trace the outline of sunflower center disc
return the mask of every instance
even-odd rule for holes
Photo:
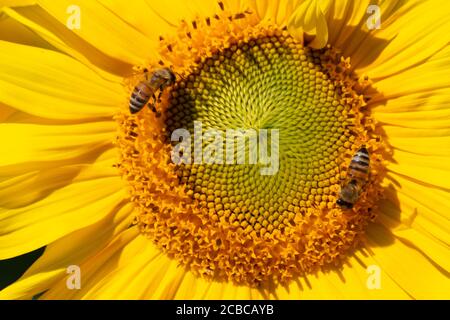
[[[369,141],[370,118],[361,112],[362,96],[358,93],[359,81],[349,70],[348,62],[331,48],[316,50],[303,46],[283,31],[272,31],[236,41],[225,47],[210,51],[216,53],[200,57],[166,93],[158,107],[163,117],[157,117],[149,110],[141,111],[136,118],[124,110],[117,117],[119,124],[118,145],[122,155],[119,168],[131,187],[131,198],[138,211],[136,222],[142,233],[152,239],[157,246],[197,275],[254,286],[268,281],[285,282],[298,275],[338,261],[362,233],[371,216],[370,210],[379,192],[376,186],[376,169],[372,168],[371,178],[354,209],[345,212],[335,204],[341,182],[341,174],[362,141]],[[181,141],[171,141],[172,134],[181,128],[191,134],[182,155],[189,154],[190,163],[173,163],[171,156]],[[204,155],[214,144],[214,162],[204,162]],[[259,162],[259,151],[265,147],[269,161]],[[241,149],[236,135],[226,136],[230,129],[245,141]],[[237,162],[240,151],[245,155],[245,162]],[[250,162],[252,152],[258,157],[256,162]],[[196,150],[201,150],[200,159],[195,159]],[[257,145],[251,145],[252,138],[256,137]],[[262,174],[270,166],[271,173]],[[214,128],[216,136],[208,135]]]
[[[255,231],[261,236],[276,229],[281,230],[294,223],[294,216],[304,208],[315,205],[324,207],[333,201],[331,186],[336,180],[339,150],[350,137],[343,114],[350,110],[350,106],[341,104],[333,83],[323,71],[320,54],[312,52],[288,37],[272,36],[238,44],[202,61],[188,78],[179,82],[173,89],[167,115],[168,132],[173,132],[178,128],[187,128],[194,135],[195,120],[201,123],[203,153],[213,142],[206,133],[210,129],[217,129],[223,140],[223,149],[215,160],[220,164],[195,164],[182,165],[177,172],[181,181],[197,200],[200,207],[214,209],[219,220],[224,220],[249,232]],[[273,163],[263,164],[254,161],[250,164],[250,153],[257,157],[258,152],[251,143],[251,137],[259,138],[261,129],[266,130],[267,141],[259,139],[260,146],[278,152],[278,159],[271,157]],[[244,164],[226,164],[227,143],[234,147],[233,159],[238,160],[237,151],[245,151],[246,160]],[[227,135],[232,128],[246,138],[245,150],[239,150],[237,135]],[[278,146],[271,146],[271,132],[278,129]],[[273,168],[273,174],[262,174],[261,168]],[[192,151],[195,146],[192,138]]]

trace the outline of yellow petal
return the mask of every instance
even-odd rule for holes
[[[152,10],[146,0],[137,0],[129,2],[118,0],[100,0],[99,2],[119,19],[125,22],[153,42],[153,49],[156,49],[159,41],[159,37],[170,32],[175,32],[176,30],[162,18]],[[207,8],[209,4],[205,4]]]
[[[60,281],[65,282],[67,278],[67,268],[72,265],[79,265],[91,256],[96,254],[100,251],[117,235],[124,231],[129,226],[131,222],[133,206],[130,203],[126,202],[111,208],[105,217],[98,222],[80,230],[74,232],[48,245],[43,254],[25,273],[20,279],[0,292],[0,299],[29,299],[36,295],[49,289],[55,282]]]
[[[270,3],[270,1],[262,0],[263,1],[251,0],[253,1],[248,1],[248,5],[255,10],[255,12],[261,20],[268,20],[273,19],[268,12],[269,12],[268,7]],[[234,2],[238,3],[238,1],[231,1]]]
[[[436,188],[425,187],[416,182],[398,175],[394,177],[387,176],[395,185],[395,189],[392,184],[386,189],[385,193],[387,200],[380,202],[380,212],[381,210],[380,222],[394,231],[398,229],[412,228],[429,237],[447,246],[450,244],[449,233],[450,235],[450,225],[448,217],[449,208],[448,197],[448,191]]]
[[[115,14],[97,2],[86,0],[80,0],[76,4],[80,10],[80,29],[75,29],[71,31],[106,54],[114,58],[133,65],[143,65],[149,59],[157,56],[153,50],[152,41],[143,35],[134,28],[122,20]],[[66,26],[71,17],[71,13],[67,11],[74,3],[69,0],[54,1],[46,0],[38,0],[38,4],[51,15],[62,24]]]
[[[231,283],[213,282],[198,278],[187,272],[174,261],[158,251],[148,239],[136,235],[135,230],[129,229],[98,254],[80,264],[83,276],[81,290],[68,290],[65,286],[65,279],[61,279],[55,284],[41,298],[48,299],[151,299],[275,299],[333,299],[337,298],[354,299],[366,298],[377,299],[409,298],[409,296],[382,270],[382,288],[378,290],[372,290],[367,287],[367,266],[377,263],[372,257],[361,255],[352,257],[342,270],[312,275],[293,281],[290,285],[273,289],[267,288],[252,289],[245,286],[237,286]]]
[[[190,19],[186,15],[186,10],[185,1],[176,1],[172,3],[161,1],[147,1],[148,6],[152,9],[152,11],[162,19],[168,24],[174,27],[179,26],[183,19]],[[190,17],[191,19],[195,17]]]
[[[450,165],[447,160],[450,153],[450,148],[444,147],[443,152],[447,152],[446,157],[436,156],[431,156],[429,155],[425,156],[402,151],[400,150],[395,150],[393,156],[393,161],[387,164],[387,169],[392,172],[402,175],[413,181],[420,183],[437,186],[449,190],[450,186],[449,180],[450,176]]]
[[[263,290],[255,288],[250,288],[246,286],[238,286],[232,283],[224,282],[216,282],[197,277],[190,272],[185,272],[181,269],[180,273],[183,272],[183,280],[178,284],[176,293],[173,299],[182,300],[192,300],[215,299],[242,299],[246,300],[251,299],[261,299],[268,298],[262,292]]]
[[[382,93],[384,99],[390,99],[412,94],[423,93],[432,94],[434,90],[447,89],[450,87],[450,80],[448,76],[448,73],[450,69],[450,46],[440,51],[423,63],[405,70],[396,74],[387,77],[383,75],[373,77],[374,82],[374,86],[378,91]],[[377,73],[372,68],[369,75]]]
[[[18,111],[14,109],[6,105],[7,104],[0,103],[0,122],[4,122],[5,121],[17,112]]]
[[[115,107],[124,102],[126,98],[124,89],[119,83],[107,82],[84,65],[63,54],[53,51],[0,41],[0,101],[28,113],[39,116],[56,119],[87,119],[95,117],[111,117],[115,111]]]
[[[170,259],[162,253],[159,259],[154,261],[149,265],[144,266],[143,268],[147,272],[145,276],[147,279],[151,279],[143,295],[144,299],[158,299],[171,300],[175,298],[185,277],[191,274],[187,271],[175,261]],[[196,282],[195,287],[201,287],[200,283]],[[132,290],[128,294],[133,295]],[[194,290],[191,287],[191,294]]]
[[[77,158],[73,164],[63,165],[54,162],[50,162],[44,166],[42,162],[31,170],[32,166],[27,164],[18,168],[14,165],[14,170],[6,168],[1,168],[0,189],[0,207],[6,209],[20,208],[26,206],[43,199],[54,191],[67,185],[74,181],[75,178],[79,181],[89,180],[94,178],[117,177],[117,169],[112,166],[117,162],[116,151],[112,148],[100,155],[96,155],[89,160],[84,162]],[[96,165],[92,165],[92,161],[96,161]],[[23,169],[23,173],[19,172]]]
[[[412,177],[412,181],[423,182],[425,186],[428,185],[432,185],[443,188],[449,190],[450,186],[449,177],[450,179],[450,172],[434,168],[428,168],[421,166],[411,165],[403,163],[404,164],[389,164],[388,170],[407,177]]]
[[[33,250],[48,244],[74,231],[85,227],[98,221],[108,214],[109,210],[116,205],[126,197],[120,177],[106,177],[102,178],[77,181],[76,177],[72,183],[55,191],[43,199],[27,206],[14,209],[0,209],[0,259],[10,258]]]
[[[317,0],[308,0],[300,4],[293,13],[288,23],[288,30],[294,37],[301,38],[303,32],[314,38],[309,45],[315,48],[322,48],[328,43],[328,31],[327,22],[322,8]]]
[[[429,260],[424,254],[415,248],[411,247],[395,238],[390,232],[380,225],[376,224],[372,224],[367,231],[368,242],[374,258],[382,269],[393,279],[412,297],[416,299],[449,299],[450,286],[449,273]],[[446,260],[449,260],[448,254]]]
[[[171,299],[175,298],[180,299],[191,299],[198,297],[210,298],[220,296],[224,298],[233,298],[237,295],[248,300],[250,288],[237,289],[232,284],[214,283],[194,277],[176,262],[160,252],[148,239],[137,234],[136,228],[131,228],[121,235],[106,248],[91,258],[80,264],[80,268],[85,276],[80,290],[75,292],[67,290],[63,278],[41,297],[45,299]],[[186,284],[192,284],[187,291]]]
[[[36,3],[36,0],[1,0],[0,3],[0,8],[2,8],[4,6],[24,6],[31,5]]]
[[[396,19],[391,17],[395,15],[400,16],[415,6],[413,1],[403,2],[398,0],[386,1],[375,3],[368,0],[362,1],[332,1],[331,7],[327,12],[327,21],[330,26],[334,27],[330,29],[329,42],[333,45],[341,50],[344,56],[351,57],[352,67],[357,67],[361,68],[366,67],[371,64],[389,43],[392,38],[383,38],[377,35],[377,29],[369,30],[367,24],[369,19],[373,18],[374,12],[370,5],[376,5],[380,8],[381,18],[380,16],[381,27],[384,27],[387,19]]]
[[[168,2],[166,1],[154,1],[146,0],[147,5],[150,7],[154,14],[171,26],[176,27],[180,25],[181,21],[187,21],[189,22],[197,18],[202,18],[211,17],[220,10],[218,1],[210,1],[194,0],[190,1],[176,0]],[[235,9],[235,4],[240,5],[235,1],[222,1],[225,5],[226,9]]]
[[[450,266],[449,247],[428,237],[413,229],[404,229],[402,230],[394,231],[393,233],[395,237],[408,247],[413,248],[417,251],[421,253],[436,266],[436,268],[444,270],[448,273],[450,272]]]
[[[450,209],[447,199],[449,194],[441,190],[432,189],[423,187],[405,179],[402,179],[402,191],[394,193],[390,191],[387,199],[381,202],[379,206],[380,213],[378,217],[377,222],[383,225],[385,228],[390,230],[395,237],[407,245],[414,248],[422,253],[429,259],[442,268],[449,270],[448,259],[448,248],[450,244],[450,221],[447,214]],[[398,201],[398,204],[394,204],[393,201]],[[421,197],[416,197],[418,193]]]
[[[79,265],[81,272],[81,290],[68,290],[66,283],[66,279],[60,279],[52,285],[50,289],[40,298],[45,299],[81,299],[92,294],[96,294],[96,299],[100,299],[108,295],[121,293],[112,288],[101,291],[100,289],[110,274],[121,272],[125,266],[132,266],[135,258],[145,256],[150,261],[156,257],[157,253],[149,240],[139,235],[139,230],[135,227],[131,227],[120,233],[105,247],[83,261]],[[126,276],[125,281],[131,281],[130,277]]]
[[[391,75],[401,75],[403,71],[407,70],[425,62],[430,57],[434,55],[448,45],[448,34],[450,30],[450,22],[448,18],[450,7],[448,1],[412,1],[399,4],[394,13],[386,17],[382,10],[381,28],[371,33],[371,37],[386,39],[388,43],[382,42],[377,46],[371,45],[369,37],[358,45],[354,67],[358,67],[360,61],[372,60],[371,64],[367,63],[357,71],[369,75],[372,79],[385,78]],[[402,83],[401,87],[409,87],[406,83],[404,84],[399,80],[394,80],[397,84]]]
[[[93,70],[106,80],[114,82],[120,81],[111,74],[128,75],[131,73],[131,65],[110,57],[78,36],[64,25],[60,23],[39,6],[28,6],[17,8],[4,8],[3,11],[6,15],[21,24],[22,28],[26,27],[31,32],[42,42],[44,42],[53,49],[55,48],[71,56]]]
[[[258,15],[261,20],[266,21],[271,21],[275,23],[280,26],[286,26],[292,14],[301,2],[302,1],[296,0],[287,0],[269,1],[263,0],[261,1],[257,0],[252,1],[242,1],[240,9],[239,7],[234,10],[245,10],[244,4],[253,10]]]
[[[343,51],[346,56],[350,56],[350,50],[348,50],[349,45],[353,45],[366,37],[367,33],[362,31],[366,18],[366,11],[371,1],[366,0],[361,1],[329,1],[329,8],[326,13],[327,24],[330,26],[329,31],[329,43]]]
[[[250,288],[243,286],[237,286],[232,283],[228,282],[221,282],[213,281],[209,287],[207,292],[205,294],[205,299],[212,300],[218,299],[223,300],[235,299],[238,300],[248,300],[250,297]]]
[[[18,43],[33,46],[50,49],[53,47],[34,33],[25,26],[3,13],[7,10],[12,10],[8,8],[2,8],[0,4],[0,40]]]
[[[139,235],[133,242],[137,242],[141,243],[140,250],[135,252],[135,254],[126,261],[121,259],[117,268],[112,266],[109,272],[100,277],[95,277],[92,280],[93,287],[88,290],[82,299],[172,299],[185,272],[182,267],[178,267],[176,262],[171,260],[157,249],[150,240]],[[128,248],[136,244],[130,244],[122,250],[126,252],[132,249]],[[110,259],[107,264],[114,263]]]
[[[419,93],[407,95],[403,95],[396,98],[388,99],[385,104],[375,105],[372,109],[373,115],[382,125],[386,125],[409,128],[426,129],[445,129],[450,127],[450,107],[448,104],[450,97],[450,90],[446,89],[435,90],[425,93]]]
[[[388,126],[384,126],[385,131],[389,134],[389,132],[395,132],[396,136],[389,136],[389,141],[389,143],[397,149],[409,152],[423,155],[444,156],[448,156],[448,148],[444,147],[450,145],[450,139],[448,130],[423,130],[402,128],[400,131],[396,128],[388,128]]]
[[[123,248],[122,252],[118,252],[106,261],[104,266],[98,265],[101,269],[94,274],[88,280],[86,293],[82,295],[82,299],[146,299],[145,293],[148,289],[152,297],[155,290],[163,285],[165,278],[171,276],[170,264],[163,263],[167,258],[163,256],[153,245],[150,240],[138,234],[134,241]],[[97,264],[97,261],[93,261],[92,264]],[[124,260],[126,256],[129,260]]]
[[[55,276],[51,279],[56,279],[49,290],[41,297],[45,299],[248,299],[252,296],[256,298],[261,297],[255,289],[251,295],[251,289],[247,287],[238,287],[230,283],[217,283],[198,278],[188,272],[175,261],[163,254],[146,238],[139,235],[137,229],[133,227],[120,235],[104,249],[78,264],[82,273],[82,279],[81,290],[68,290],[65,281],[65,277]]]
[[[376,263],[371,256],[364,256],[360,254],[360,257],[352,256],[341,270],[333,270],[327,273],[319,272],[318,274],[301,277],[292,281],[289,285],[270,288],[262,287],[258,289],[253,289],[243,286],[237,286],[230,283],[226,283],[211,282],[201,279],[195,277],[189,273],[185,274],[182,283],[178,286],[176,299],[294,299],[360,299],[364,298],[371,299],[405,299],[410,297],[382,270],[383,284],[383,288],[379,290],[372,290],[367,287],[367,277],[368,279],[367,266]]]
[[[450,108],[446,109],[425,111],[417,111],[401,112],[397,113],[389,112],[384,113],[380,112],[376,112],[375,118],[382,124],[396,125],[396,126],[413,128],[434,129],[442,129],[450,127]]]
[[[448,101],[450,100],[450,91],[447,87],[443,89],[436,89],[429,92],[421,93],[412,93],[408,95],[403,95],[389,99],[383,104],[376,104],[372,105],[372,110],[375,117],[382,121],[383,116],[387,117],[391,116],[392,117],[396,115],[404,117],[415,117],[416,112],[430,112],[426,114],[429,116],[434,117],[433,111],[444,112],[444,109],[449,109]],[[423,121],[427,121],[428,119],[424,117]],[[393,115],[389,114],[393,113]]]
[[[110,145],[114,136],[115,125],[113,121],[108,122],[104,121],[71,125],[51,125],[24,124],[4,123],[0,124],[0,135],[4,137],[14,137],[14,139],[5,139],[3,147],[1,151],[0,166],[11,166],[23,163],[36,161],[40,162],[49,161],[59,161],[77,157],[99,147]],[[6,167],[0,170],[6,170]]]
[[[182,2],[186,7],[187,11],[186,15],[188,20],[191,17],[196,17],[201,18],[212,17],[221,10],[218,1],[211,1],[195,0],[186,1]],[[228,7],[229,3],[225,0],[224,3],[225,7]],[[237,2],[239,1],[234,1]]]
[[[367,284],[370,274],[367,268],[372,265],[376,264],[375,258],[358,249],[354,254],[350,254],[349,258],[341,268],[335,268],[326,272],[319,272],[313,275],[308,275],[295,280],[286,287],[279,287],[276,291],[274,298],[281,299],[300,299],[304,300],[317,299],[409,299],[409,297],[402,288],[395,283],[386,273],[383,269],[381,272],[382,286],[378,289],[370,288]]]
[[[186,272],[183,276],[182,280],[178,286],[174,299],[178,300],[189,299],[196,300],[205,299],[206,296],[212,284],[212,282],[204,279],[200,279],[189,272]]]

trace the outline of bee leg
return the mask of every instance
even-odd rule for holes
[[[163,93],[163,89],[164,89],[162,85],[159,87],[159,92],[157,100],[158,103],[162,102],[161,101],[161,97]]]
[[[145,75],[146,81],[150,80],[148,78],[148,69],[146,68],[144,68],[143,71]]]
[[[152,94],[152,98],[150,102],[147,105],[152,112],[156,113],[156,108],[155,104],[156,98],[154,94]]]
[[[161,116],[161,112],[157,110],[155,104],[156,98],[154,94],[152,96],[153,99],[151,103],[150,101],[147,105],[152,112],[155,113],[157,118],[159,118]]]
[[[160,99],[162,95],[162,88],[160,87],[159,93],[157,99],[153,94],[153,96],[155,103],[160,103],[161,101],[161,99]],[[157,108],[154,108],[154,109],[155,114],[156,112],[156,116],[158,119],[161,115],[161,112],[155,109]]]
[[[148,105],[147,105],[150,110],[155,113],[157,112],[155,105],[152,103],[148,103]]]
[[[153,113],[155,113],[155,115],[158,119],[161,115],[161,112],[157,110],[154,103],[148,103],[148,107],[150,108]]]

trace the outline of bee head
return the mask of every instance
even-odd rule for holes
[[[174,84],[176,80],[176,76],[172,69],[167,67],[168,68],[160,69],[163,71],[164,77],[167,81],[170,84]]]

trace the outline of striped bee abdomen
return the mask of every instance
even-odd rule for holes
[[[362,147],[356,152],[351,161],[349,167],[349,175],[354,178],[360,178],[365,180],[369,172],[370,161],[369,154],[366,148]]]
[[[129,104],[129,108],[131,113],[134,114],[138,112],[146,105],[150,98],[153,93],[153,92],[144,82],[140,82],[134,89],[131,96]]]

